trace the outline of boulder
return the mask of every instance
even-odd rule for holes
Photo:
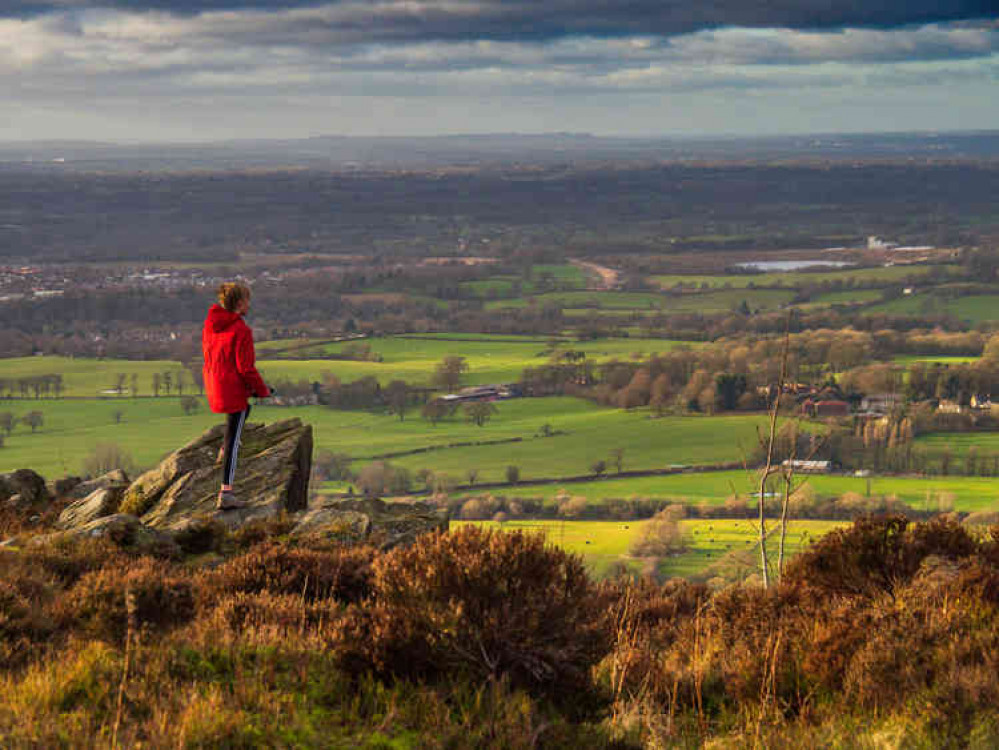
[[[51,499],[44,478],[32,470],[28,469],[20,469],[10,473],[0,475],[0,501],[9,500],[14,496],[18,496],[17,505],[34,505],[49,502]]]
[[[126,490],[120,510],[139,516],[144,524],[157,529],[175,531],[187,528],[194,517],[216,518],[230,528],[237,528],[249,520],[267,518],[304,510],[308,503],[308,490],[313,442],[311,427],[296,418],[267,425],[248,424],[244,427],[233,494],[249,504],[242,510],[216,511],[215,502],[221,482],[222,468],[216,461],[224,434],[224,426],[217,425],[166,458],[156,467],[137,478]]]
[[[33,546],[104,537],[119,547],[141,554],[146,554],[161,557],[178,557],[181,550],[170,534],[149,527],[141,523],[137,517],[127,514],[116,514],[97,519],[74,529],[27,538],[27,546]]]
[[[119,485],[96,490],[87,497],[75,501],[69,505],[61,512],[56,524],[56,528],[65,530],[80,527],[100,518],[116,513],[119,507],[126,487]]]
[[[48,492],[55,498],[62,498],[69,497],[72,492],[83,483],[82,477],[70,476],[50,481],[47,484]],[[87,493],[77,496],[80,498],[85,497]]]
[[[319,536],[332,539],[371,543],[384,549],[409,543],[419,535],[431,531],[447,531],[449,526],[449,515],[446,508],[438,508],[427,503],[416,501],[397,501],[387,502],[380,499],[365,498],[325,502],[302,515],[291,532],[291,536]]]
[[[83,499],[91,495],[98,490],[110,488],[119,488],[124,489],[129,486],[130,481],[126,473],[120,469],[116,469],[101,476],[87,481],[79,481],[61,496],[77,499]]]

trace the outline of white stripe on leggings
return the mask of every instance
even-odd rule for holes
[[[226,484],[231,486],[233,484],[238,456],[239,447],[241,442],[241,434],[247,415],[247,411],[243,410],[240,415],[233,443],[229,474],[226,479]]]

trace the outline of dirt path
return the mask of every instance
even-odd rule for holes
[[[617,270],[591,262],[574,259],[568,259],[571,264],[596,274],[599,280],[595,289],[608,290],[617,288],[620,284],[620,274]]]

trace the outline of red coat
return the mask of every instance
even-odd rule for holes
[[[242,411],[248,406],[248,396],[266,397],[271,393],[255,367],[255,353],[252,332],[239,314],[227,311],[218,304],[214,304],[209,311],[204,324],[202,337],[204,361],[203,372],[206,393],[211,411],[218,413],[232,413]]]

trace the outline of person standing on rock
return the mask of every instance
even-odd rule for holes
[[[213,412],[227,415],[225,435],[221,453],[223,471],[222,482],[216,506],[220,511],[245,507],[246,503],[233,495],[233,488],[241,434],[250,412],[249,396],[254,395],[261,399],[271,395],[272,391],[264,382],[255,366],[255,352],[252,331],[242,318],[249,311],[251,294],[247,285],[231,282],[221,284],[218,290],[218,304],[213,304],[209,310],[204,324],[202,338],[204,361],[203,371],[205,390],[210,408]]]

